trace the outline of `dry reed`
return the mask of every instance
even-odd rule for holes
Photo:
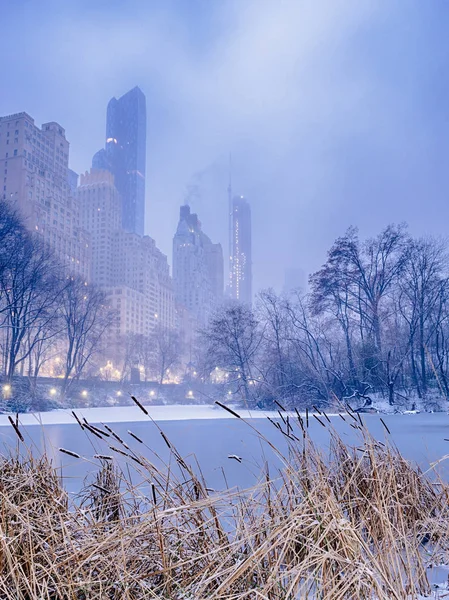
[[[76,418],[80,427],[97,437],[113,437],[121,447],[110,449],[126,458],[127,467],[120,469],[110,455],[95,454],[101,465],[93,482],[82,490],[76,502],[69,500],[57,472],[45,456],[34,458],[30,452],[1,458],[0,491],[0,598],[20,600],[140,600],[145,598],[188,599],[350,600],[417,599],[419,594],[431,593],[426,571],[429,561],[449,561],[448,508],[449,486],[442,482],[438,486],[401,456],[392,442],[377,442],[353,414],[342,415],[359,433],[358,447],[347,446],[333,428],[324,412],[315,417],[330,433],[330,451],[328,455],[314,445],[305,426],[309,419],[283,417],[274,426],[287,442],[289,451],[281,456],[284,466],[279,476],[273,479],[265,470],[257,486],[245,492],[212,493],[206,486],[198,469],[188,464],[161,430],[176,467],[158,468],[128,445],[109,426],[95,427]],[[135,487],[126,469],[136,468],[141,482]],[[129,431],[140,447],[144,442]],[[62,450],[74,457],[79,455],[72,450]]]

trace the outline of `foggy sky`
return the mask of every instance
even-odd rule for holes
[[[282,287],[285,269],[296,266],[310,273],[324,262],[329,245],[351,225],[359,226],[362,235],[371,235],[390,222],[407,221],[413,234],[449,233],[449,6],[445,0],[309,0],[1,0],[0,62],[0,116],[26,110],[39,125],[53,119],[62,125],[71,144],[70,167],[81,173],[90,167],[92,155],[104,145],[107,102],[139,84],[147,99],[147,141],[146,230],[169,257],[180,206],[188,196],[192,209],[198,212],[205,231],[215,241],[221,241],[227,256],[227,206],[228,154],[232,152],[234,192],[245,195],[252,205],[254,287]]]

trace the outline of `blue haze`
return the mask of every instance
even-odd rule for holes
[[[124,0],[39,0],[1,0],[1,47],[0,115],[26,110],[39,124],[54,119],[64,126],[71,144],[71,167],[79,172],[89,168],[93,154],[104,145],[106,105],[138,84],[147,97],[146,231],[171,258],[171,239],[176,227],[179,206],[187,196],[211,239],[227,244],[226,201],[228,153],[232,151],[234,192],[244,194],[252,204],[254,287],[282,286],[284,268],[298,267],[312,271],[324,261],[326,248],[351,224],[360,226],[362,236],[373,234],[389,222],[408,221],[413,234],[447,234],[449,219],[449,76],[449,5],[443,0],[365,0],[283,0]]]

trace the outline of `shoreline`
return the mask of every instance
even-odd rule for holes
[[[41,412],[19,413],[19,422],[23,425],[58,425],[77,424],[72,411],[79,417],[85,417],[90,423],[123,423],[153,421],[159,422],[170,421],[221,419],[236,419],[230,414],[215,404],[205,405],[192,405],[173,404],[169,405],[144,405],[150,416],[145,415],[137,405],[121,406],[74,408],[67,408]],[[255,410],[242,409],[232,406],[233,410],[243,419],[280,419],[280,414],[276,411]],[[359,412],[364,417],[374,414],[388,416],[400,414],[406,415],[423,414],[418,411],[405,411],[401,413],[386,413],[380,411],[376,413],[369,413]],[[15,417],[15,414],[4,413],[0,415],[0,427],[11,426],[8,416]],[[294,411],[286,411],[281,414],[296,419],[297,415]],[[338,412],[326,413],[328,417],[336,417],[345,412]],[[320,416],[316,411],[309,411],[309,417]],[[300,411],[301,416],[305,418],[305,412]]]

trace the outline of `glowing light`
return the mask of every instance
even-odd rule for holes
[[[7,384],[3,386],[3,391],[7,392],[11,390],[11,386],[8,384]]]
[[[230,389],[228,392],[228,395],[232,395],[232,393]]]
[[[188,391],[188,396],[191,397],[193,397],[193,391],[191,390]]]
[[[53,395],[55,395],[57,390],[55,388],[51,388],[50,390],[50,394]]]
[[[116,394],[118,395],[116,396],[121,396],[122,394],[123,393],[119,390],[119,392],[118,390]]]
[[[85,397],[89,394],[88,393],[87,390],[83,390],[81,393],[82,396]]]
[[[157,320],[158,317],[158,314],[156,313],[155,312],[154,316]]]
[[[115,138],[109,137],[111,138],[107,138],[106,143],[110,143],[112,142],[116,144],[117,144],[117,140]]]
[[[154,396],[155,395],[155,391],[153,390],[150,391],[150,396]]]

